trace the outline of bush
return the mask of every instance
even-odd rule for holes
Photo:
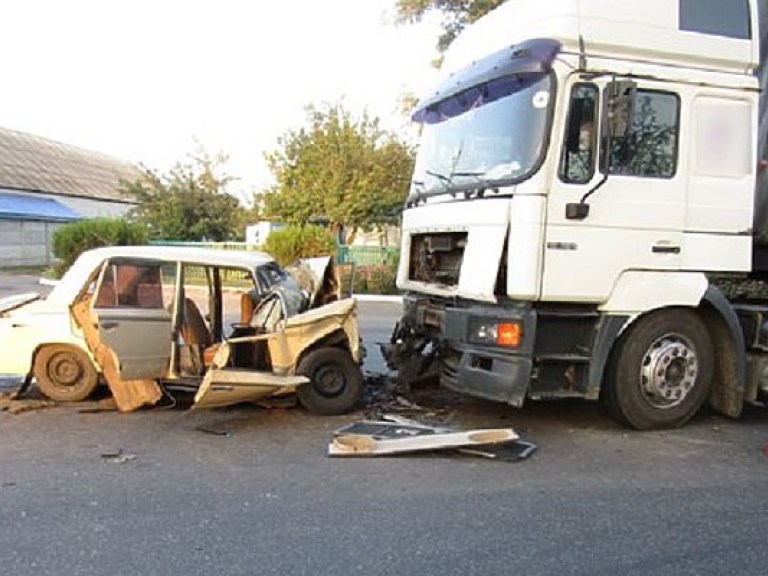
[[[268,253],[282,266],[290,265],[300,258],[307,258],[323,256],[336,256],[337,248],[336,242],[330,232],[325,228],[315,225],[298,226],[292,225],[273,232],[269,235],[261,248]]]
[[[53,238],[53,253],[60,261],[53,267],[53,273],[56,278],[60,278],[63,274],[74,262],[81,253],[90,249],[104,246],[127,245],[139,245],[146,244],[148,239],[148,231],[144,225],[130,222],[122,219],[102,218],[93,218],[66,224],[55,231]]]
[[[400,294],[396,284],[397,266],[392,264],[382,264],[380,265],[369,265],[355,266],[353,272],[353,294]],[[349,284],[348,274],[341,279],[342,286],[347,287]]]

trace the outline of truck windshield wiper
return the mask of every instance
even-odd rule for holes
[[[458,171],[450,173],[452,178],[457,176],[464,177],[482,177],[487,173],[484,171]]]
[[[435,171],[429,170],[425,170],[425,173],[436,178],[448,186],[452,184],[452,178],[441,173]]]
[[[481,182],[483,176],[487,173],[484,171],[458,171],[450,173],[451,180],[455,177],[471,177],[476,179],[476,180]]]

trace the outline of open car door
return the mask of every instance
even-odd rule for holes
[[[162,263],[154,262],[149,263],[112,261],[105,265],[92,307],[92,316],[98,327],[98,335],[101,342],[113,350],[119,361],[118,369],[121,379],[159,378],[165,376],[169,369],[172,344],[172,327],[171,302],[164,302],[161,275]]]
[[[246,345],[251,352],[251,357],[259,356],[259,350],[265,351],[273,341],[280,338],[284,329],[284,321],[286,309],[283,297],[279,292],[272,292],[261,301],[254,314],[253,324],[261,334],[234,338],[224,341],[214,357],[212,362],[195,397],[193,408],[215,408],[245,402],[253,402],[269,396],[278,396],[293,393],[299,385],[309,382],[307,377],[289,374],[275,374],[268,365],[238,366],[234,349],[239,345]]]
[[[361,349],[356,320],[354,299],[337,300],[335,276],[327,276],[331,259],[325,259],[324,268],[319,271],[304,267],[304,276],[280,284],[259,303],[249,324],[243,325],[244,335],[230,338],[222,343],[195,398],[194,408],[208,408],[258,400],[267,396],[275,396],[297,392],[301,403],[317,413],[342,413],[354,406],[362,392],[363,378],[358,365],[361,360]],[[345,345],[338,348],[328,347],[331,342]],[[311,400],[316,395],[322,396],[322,400]],[[312,347],[323,341],[325,346]]]
[[[94,294],[84,291],[71,307],[73,319],[81,328],[88,346],[103,373],[120,411],[127,412],[147,404],[155,404],[163,394],[155,379],[166,374],[169,368],[172,343],[171,326],[171,313],[164,307],[160,263],[148,263],[109,261],[102,266]]]

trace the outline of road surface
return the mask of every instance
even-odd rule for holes
[[[366,415],[365,411],[338,417],[315,417],[300,409],[235,408],[192,412],[170,408],[145,410],[130,414],[81,412],[82,406],[59,407],[16,415],[0,412],[0,553],[2,573],[14,576],[77,575],[349,575],[671,575],[718,574],[759,575],[766,574],[768,518],[763,509],[768,490],[768,412],[751,407],[738,422],[704,413],[682,430],[641,433],[625,430],[608,419],[594,402],[529,403],[523,410],[470,400],[449,406],[453,423],[465,427],[511,427],[540,446],[530,460],[512,464],[447,453],[379,459],[330,459],[325,452],[334,430]],[[363,331],[374,339],[386,334],[397,313],[396,307],[360,305]]]

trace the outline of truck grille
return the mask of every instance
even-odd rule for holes
[[[454,232],[452,233],[418,234],[411,237],[411,242],[409,266],[409,280],[439,284],[449,286],[454,286],[458,284],[463,256],[467,241],[467,232]]]

